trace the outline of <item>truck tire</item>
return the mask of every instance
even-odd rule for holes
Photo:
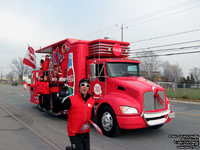
[[[114,112],[109,106],[105,106],[100,112],[98,115],[97,122],[103,133],[105,135],[109,137],[115,137],[119,135],[121,131],[118,125],[115,113]]]
[[[152,126],[149,128],[153,129],[157,129],[161,128],[164,124],[161,124],[159,125]]]

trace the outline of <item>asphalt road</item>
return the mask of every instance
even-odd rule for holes
[[[67,126],[67,116],[62,116],[56,117],[44,112],[39,111],[37,107],[33,104],[29,102],[29,92],[23,90],[23,87],[19,86],[14,87],[14,86],[0,84],[0,150],[64,150],[66,145],[69,145],[69,141],[66,130]],[[178,144],[175,144],[175,141],[180,141],[180,136],[187,138],[186,143],[188,140],[193,141],[199,141],[200,131],[200,104],[189,104],[183,103],[171,102],[171,108],[176,112],[176,116],[170,123],[166,124],[160,129],[150,129],[150,128],[135,130],[127,130],[123,131],[119,137],[113,138],[109,138],[105,136],[99,135],[92,127],[91,136],[91,150],[139,150],[143,149],[148,150],[176,150]],[[190,142],[189,146],[193,145]],[[199,147],[196,148],[200,149]]]

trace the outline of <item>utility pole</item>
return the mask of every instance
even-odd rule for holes
[[[124,25],[122,24],[120,28],[121,32],[121,41],[123,41],[124,40]],[[127,30],[128,28],[129,27],[125,27]],[[120,27],[118,25],[115,26]]]
[[[121,41],[123,41],[123,23],[121,26]]]

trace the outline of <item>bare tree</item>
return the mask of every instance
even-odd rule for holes
[[[178,81],[179,83],[179,80],[182,76],[183,75],[182,70],[179,66],[178,64],[174,65],[171,65],[170,70],[171,70],[171,74],[172,78],[171,76],[173,82],[177,83]]]
[[[14,72],[12,71],[7,74],[7,78],[12,82],[14,78]]]
[[[194,78],[197,84],[200,84],[200,68],[197,68],[195,67],[190,70],[190,74],[193,75]]]
[[[20,57],[19,56],[17,60],[17,58],[13,59],[11,63],[11,67],[14,73],[15,72],[18,76],[19,77],[18,80],[19,78],[19,83],[22,83],[23,80],[23,76],[31,72],[30,71],[30,70],[28,66],[23,64],[23,59]]]
[[[161,66],[163,70],[163,76],[165,77],[165,81],[170,82],[177,82],[175,83],[179,82],[180,78],[181,78],[183,73],[182,74],[182,69],[180,68],[178,64],[173,65],[171,64],[167,61],[166,61],[164,62],[163,62]]]
[[[159,72],[159,69],[161,65],[161,61],[158,56],[155,56],[154,52],[150,51],[146,52],[148,51],[143,51],[143,52],[136,54],[139,59],[140,59],[141,63],[141,71],[147,73],[151,80],[152,80],[153,76],[153,73],[158,72]]]
[[[165,77],[165,81],[169,82],[171,77],[170,74],[171,74],[170,71],[171,73],[170,68],[170,63],[167,61],[163,62],[161,65],[162,70],[163,68],[163,76]]]

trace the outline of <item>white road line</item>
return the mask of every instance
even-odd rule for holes
[[[24,97],[24,95],[22,94],[20,94],[18,95]]]
[[[6,91],[10,93],[12,91]]]
[[[51,141],[46,138],[36,131],[31,127],[25,123],[17,117],[10,112],[6,107],[7,106],[0,105],[0,107],[10,115],[10,116],[23,125],[27,128],[33,133],[39,137],[53,148],[56,150],[62,150],[59,146],[55,144]]]

